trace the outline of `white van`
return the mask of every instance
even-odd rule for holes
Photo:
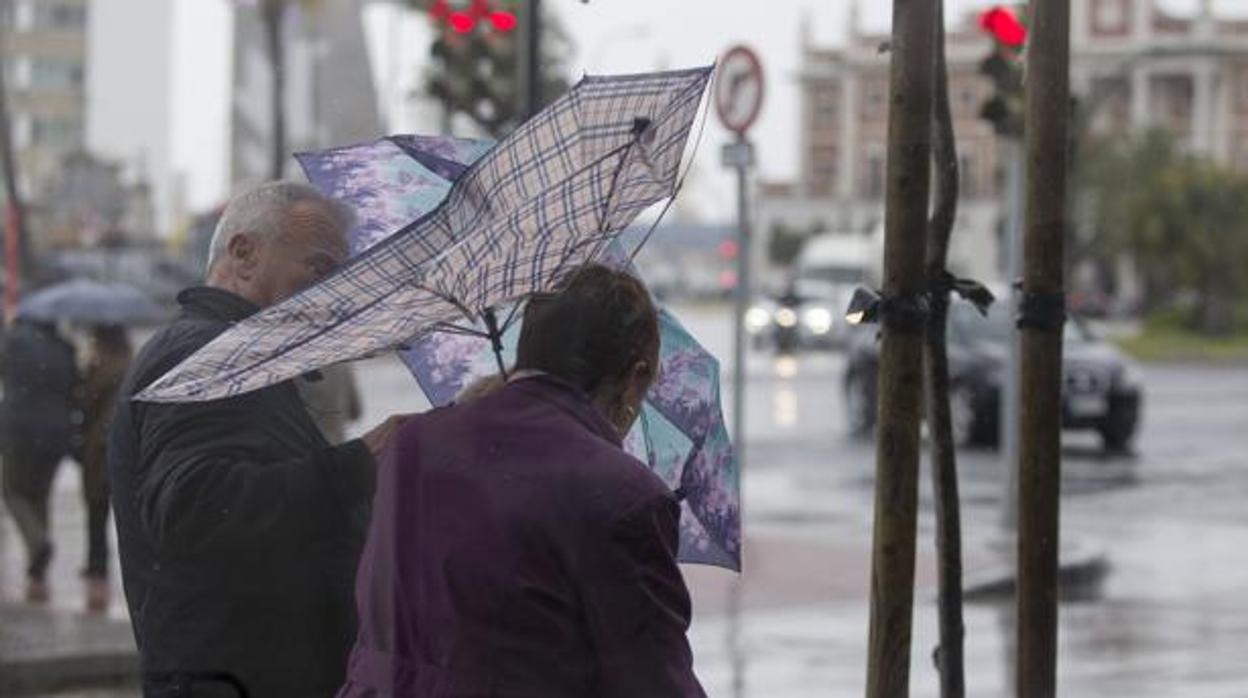
[[[836,287],[849,287],[850,291],[860,285],[878,285],[882,268],[883,252],[882,238],[876,234],[830,233],[813,237],[806,242],[796,262],[795,279],[800,282],[816,282]]]

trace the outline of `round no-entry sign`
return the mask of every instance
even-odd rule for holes
[[[752,49],[739,45],[730,49],[720,61],[714,91],[715,106],[719,118],[725,127],[741,136],[754,123],[760,111],[764,94],[764,80],[760,61]]]

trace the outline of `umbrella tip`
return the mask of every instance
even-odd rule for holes
[[[633,122],[632,133],[635,135],[641,135],[650,127],[652,123],[651,119],[644,117],[636,117]]]

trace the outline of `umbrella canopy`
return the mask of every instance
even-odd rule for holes
[[[684,497],[679,558],[684,562],[712,564],[736,570],[740,568],[739,476],[723,417],[719,394],[720,363],[687,332],[670,310],[660,308],[660,356],[658,376],[643,405],[638,423],[626,440],[626,448]],[[459,176],[490,146],[489,142],[435,137],[394,136],[374,142],[297,156],[312,183],[353,207],[358,217],[349,241],[353,249],[365,249],[378,241],[378,231],[393,230],[395,210],[416,217],[435,207]],[[458,393],[474,381],[498,373],[497,361],[485,327],[476,327],[480,334],[439,332],[422,337],[400,355],[434,406],[449,405]],[[613,240],[599,261],[638,276],[622,243]],[[505,363],[512,363],[519,334],[519,323],[511,323],[500,338]]]
[[[82,279],[74,279],[44,288],[26,297],[19,306],[18,316],[34,320],[51,322],[64,321],[81,324],[100,325],[129,325],[158,323],[167,318],[168,313],[138,288],[122,283],[105,283]]]
[[[235,325],[150,386],[137,399],[166,402],[216,399],[264,387],[330,364],[398,347],[430,332],[472,324],[491,310],[552,286],[567,269],[599,256],[606,244],[647,207],[674,194],[682,152],[711,73],[709,68],[622,76],[588,76],[476,161],[453,185],[435,209],[369,249],[322,282]]]

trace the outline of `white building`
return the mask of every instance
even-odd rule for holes
[[[123,164],[123,178],[133,183],[144,182],[150,187],[157,231],[168,231],[181,212],[182,177],[174,165],[173,155],[175,123],[172,102],[175,76],[173,56],[175,3],[168,0],[91,0],[89,16],[86,110],[86,147],[92,155]]]
[[[93,155],[124,163],[128,181],[143,179],[151,184],[157,230],[166,235],[184,222],[193,211],[215,205],[233,189],[268,178],[270,74],[256,8],[234,0],[90,0],[86,67],[86,146]],[[291,152],[377,136],[380,130],[372,77],[361,24],[362,0],[336,0],[317,4],[318,10],[305,13],[291,11],[284,26],[286,45],[287,150]],[[217,192],[210,202],[193,192]],[[287,176],[296,176],[294,161],[288,161]]]

